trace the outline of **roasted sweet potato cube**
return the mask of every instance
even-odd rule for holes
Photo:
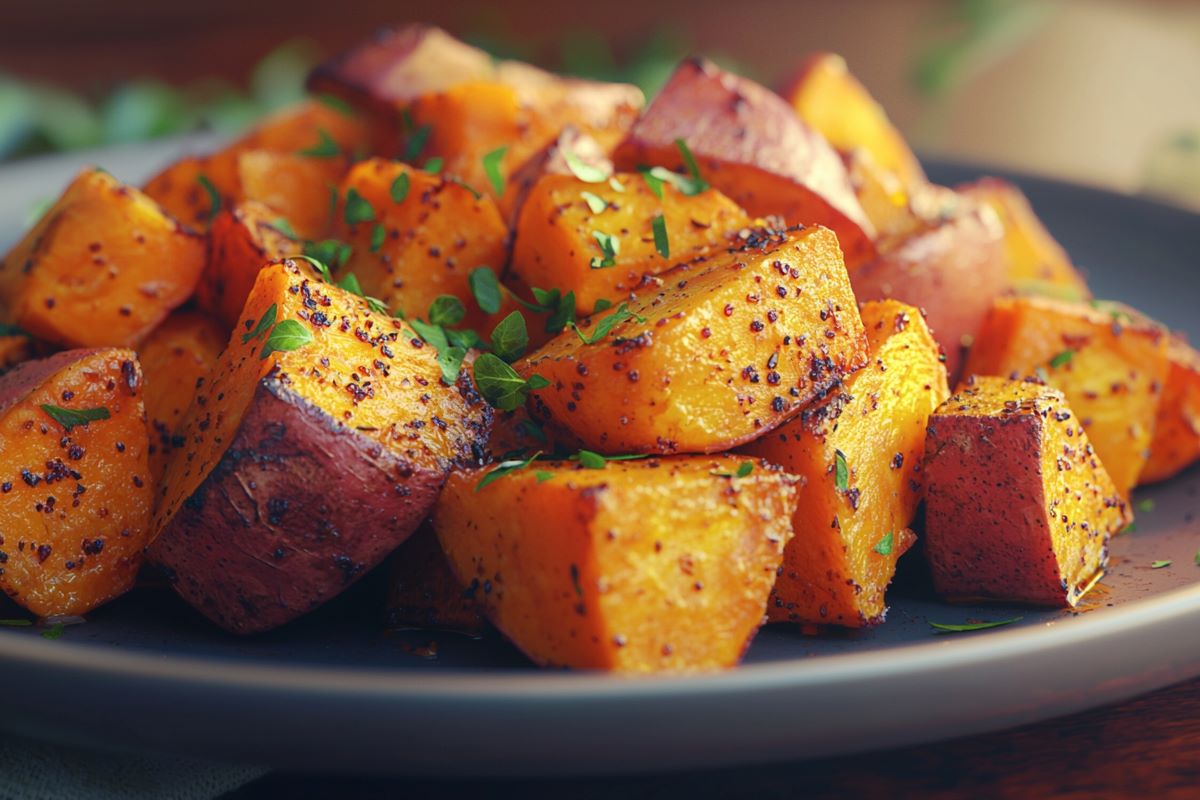
[[[810,228],[797,231],[753,230],[736,248],[696,269],[684,266],[663,275],[663,289],[582,321],[577,332],[569,329],[515,366],[524,377],[540,373],[550,384],[533,395],[532,407],[539,418],[549,418],[596,451],[608,453],[689,453],[722,451],[765,434],[835,388],[846,376],[866,364],[866,338],[834,234],[826,228]]]
[[[365,300],[319,279],[290,259],[264,268],[259,274],[240,321],[213,372],[193,401],[180,433],[182,444],[170,455],[157,507],[151,557],[166,569],[176,591],[216,623],[237,634],[263,631],[294,619],[339,593],[403,542],[426,517],[450,469],[473,463],[484,451],[491,414],[467,382],[444,386],[435,353],[400,320],[371,311]]]
[[[572,461],[538,462],[480,486],[491,468],[453,474],[437,504],[433,525],[461,584],[476,587],[490,621],[537,664],[636,673],[711,670],[735,666],[763,619],[764,608],[791,529],[787,518],[794,501],[793,479],[758,462],[726,456],[672,458],[608,463],[604,469],[587,469]]]
[[[880,241],[878,259],[851,269],[851,282],[859,302],[891,298],[922,309],[934,335],[945,351],[947,369],[952,382],[958,378],[964,359],[964,352],[978,336],[992,302],[1007,289],[1000,228],[991,210],[964,202],[946,219],[921,227],[910,234]]]
[[[997,178],[985,178],[957,189],[961,194],[987,205],[997,214],[1004,231],[1004,253],[1009,283],[1014,290],[1022,294],[1047,295],[1070,300],[1087,300],[1092,295],[1083,276],[1074,266],[1066,252],[1041,223],[1025,195],[1014,185]]]
[[[1148,458],[1163,388],[1169,374],[1168,333],[1164,328],[1121,306],[1101,307],[1033,297],[999,299],[993,306],[970,354],[966,372],[970,374],[1016,377],[1039,375],[1066,395],[1121,495],[1127,498]]]
[[[228,328],[206,314],[193,311],[178,311],[173,314],[138,346],[138,358],[144,374],[144,402],[150,439],[149,446],[150,473],[158,483],[175,444],[177,432],[202,380],[207,377],[218,359],[228,336]]]
[[[461,299],[469,314],[462,324],[482,331],[485,337],[499,316],[486,314],[476,303],[469,285],[469,273],[484,265],[500,273],[507,262],[508,231],[491,197],[475,195],[459,183],[392,161],[373,159],[356,164],[341,188],[343,200],[338,223],[338,237],[351,244],[354,252],[338,274],[354,273],[366,295],[379,298],[392,309],[411,317],[425,318],[432,302],[440,295],[453,295]],[[514,309],[501,306],[505,315]]]
[[[260,269],[269,262],[298,254],[303,246],[286,232],[287,227],[276,212],[261,203],[249,201],[219,212],[211,227],[208,263],[196,288],[196,302],[200,308],[220,319],[231,330],[241,317],[243,307]]]
[[[249,202],[258,202],[271,209],[276,218],[286,220],[289,228],[301,239],[317,240],[326,236],[333,226],[331,195],[349,168],[349,159],[343,156],[317,158],[293,153],[256,149],[238,153],[239,206]]]
[[[531,189],[545,175],[568,175],[574,174],[568,161],[568,155],[582,164],[606,174],[612,174],[611,152],[620,141],[609,135],[603,143],[594,136],[584,132],[572,125],[566,125],[554,140],[506,175],[503,194],[497,200],[498,207],[509,228],[515,231],[525,202]]]
[[[462,585],[451,569],[433,528],[426,524],[404,542],[388,560],[387,623],[393,629],[428,629],[445,630],[475,636],[482,634],[487,625],[480,596],[482,589],[478,582],[470,586]]]
[[[0,263],[0,321],[14,324],[37,337],[65,347],[132,345],[154,328],[174,309],[190,297],[204,266],[206,251],[204,239],[182,226],[146,195],[121,183],[103,170],[89,168],[80,173],[57,201]]]
[[[840,152],[848,154],[856,150],[865,150],[884,169],[898,178],[904,186],[914,186],[925,182],[925,175],[918,161],[901,134],[891,122],[883,108],[848,68],[843,57],[830,53],[814,53],[806,59],[784,94],[801,119],[822,135]]]
[[[721,193],[711,189],[689,197],[668,183],[661,186],[661,199],[638,174],[623,174],[616,177],[624,188],[619,192],[607,183],[587,183],[571,175],[547,175],[535,184],[525,204],[517,231],[512,260],[513,273],[528,285],[574,291],[579,314],[590,315],[598,300],[618,301],[635,293],[657,290],[655,277],[679,264],[687,263],[727,247],[731,235],[752,224],[749,216]],[[664,257],[656,239],[655,220],[661,216],[669,254]],[[609,255],[601,242],[606,237],[616,255]]]
[[[800,416],[745,447],[743,451],[782,466],[788,473],[803,477],[792,519],[795,535],[789,545],[767,610],[770,621],[861,627],[881,622],[887,610],[884,596],[899,559],[916,540],[910,529],[922,496],[922,465],[927,419],[950,395],[940,350],[918,310],[893,300],[864,303],[860,311],[871,349],[868,366],[850,376],[838,392],[803,411]]]
[[[1108,560],[1108,540],[1132,519],[1127,505],[1090,444],[1080,421],[1061,392],[1037,383],[988,377],[977,378],[947,401],[929,420],[923,476],[926,484],[925,548],[937,593],[952,599],[994,599],[1052,606],[1073,606],[1103,576]]]
[[[0,378],[0,550],[0,587],[11,599],[38,616],[81,615],[126,592],[133,585],[150,532],[154,485],[148,469],[141,372],[133,352],[121,349],[69,350],[41,360],[25,362]]]
[[[678,140],[684,140],[694,155],[705,179],[756,218],[780,214],[788,224],[821,224],[836,231],[847,263],[857,263],[872,256],[874,230],[855,197],[841,159],[824,138],[804,124],[781,98],[756,83],[724,71],[701,58],[683,61],[636,123],[613,157],[617,168],[628,172],[644,165],[681,169],[686,166]]]
[[[1169,370],[1158,408],[1154,433],[1149,450],[1149,457],[1139,476],[1139,485],[1165,480],[1177,474],[1200,458],[1200,354],[1181,338],[1173,335],[1168,344]]]

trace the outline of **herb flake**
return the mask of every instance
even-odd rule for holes
[[[377,217],[374,209],[370,202],[360,194],[356,188],[352,187],[347,190],[343,212],[344,221],[349,225],[375,221]]]
[[[877,542],[873,549],[878,555],[888,556],[893,553],[894,543],[894,532],[889,532]]]
[[[600,246],[603,253],[603,257],[593,257],[590,262],[590,268],[595,269],[602,269],[614,267],[620,251],[620,241],[615,236],[598,231],[593,231],[593,237]]]
[[[276,324],[263,347],[259,357],[262,361],[275,352],[289,352],[300,348],[313,341],[313,333],[296,319],[286,319]]]
[[[1172,566],[1173,560],[1156,560],[1151,563],[1150,566],[1153,569],[1160,569]]]
[[[502,161],[509,147],[501,146],[483,156],[482,162],[485,173],[496,195],[500,196],[504,193],[505,183],[505,177],[502,171]]]
[[[481,479],[476,485],[474,491],[479,491],[491,483],[509,474],[526,469],[542,454],[540,450],[525,459],[513,459],[500,462]]]
[[[485,314],[495,314],[500,310],[502,302],[502,290],[496,274],[490,267],[481,266],[469,272],[468,283],[476,303]]]
[[[987,621],[975,623],[957,624],[948,624],[933,622],[927,623],[939,633],[949,633],[968,632],[989,629],[1009,625],[1021,621],[1024,617],[1017,617],[1009,619],[994,621]]]
[[[392,183],[390,189],[390,195],[393,201],[397,203],[402,203],[407,198],[410,187],[410,179],[407,173],[402,172]]]
[[[197,175],[197,182],[206,193],[209,199],[210,206],[208,214],[208,220],[214,218],[222,206],[221,195],[208,177],[203,174]]]
[[[659,214],[653,219],[651,224],[656,250],[665,259],[670,258],[670,251],[668,235],[663,215]]]
[[[318,143],[312,147],[298,151],[298,155],[303,156],[317,158],[333,158],[341,155],[341,150],[339,146],[325,129],[317,128],[318,139]]]
[[[1059,353],[1049,362],[1049,366],[1054,369],[1060,368],[1070,363],[1075,354],[1074,350],[1068,349]]]
[[[641,323],[647,322],[645,318],[629,310],[627,303],[622,303],[613,313],[602,318],[597,322],[590,336],[583,333],[577,324],[573,322],[569,323],[572,328],[583,343],[589,345],[594,344],[604,339],[616,325],[631,319]]]
[[[847,491],[849,487],[849,471],[845,454],[839,449],[835,451],[835,482],[836,488],[840,491]]]

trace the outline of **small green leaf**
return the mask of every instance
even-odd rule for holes
[[[532,374],[526,383],[527,387],[531,390],[538,390],[546,387],[550,385],[550,381],[539,374]]]
[[[1134,533],[1138,530],[1136,522],[1130,522],[1127,526],[1120,531],[1120,533]]]
[[[1137,510],[1140,512],[1149,513],[1154,511],[1156,507],[1156,501],[1150,498],[1146,498],[1139,501],[1136,505]]]
[[[353,294],[360,297],[365,297],[364,292],[359,281],[354,273],[347,273],[336,285],[340,288]]]
[[[600,298],[595,301],[593,308],[592,314],[598,313],[612,307],[613,303],[609,300],[604,298]]]
[[[279,216],[269,224],[281,233],[292,239],[298,239],[300,238],[287,218]]]
[[[62,637],[65,631],[65,625],[61,623],[52,626],[42,631],[41,634],[42,638],[49,640],[56,640]]]
[[[719,477],[734,478],[743,478],[747,477],[753,472],[754,464],[750,461],[746,461],[741,463],[735,472],[728,472],[714,471],[709,474]]]
[[[663,179],[656,174],[654,170],[644,169],[640,171],[643,178],[650,189],[660,200],[663,199]]]
[[[442,372],[442,380],[447,386],[452,386],[457,382],[463,361],[467,352],[463,347],[452,346],[438,350],[437,360]]]
[[[423,150],[432,132],[432,127],[428,124],[424,124],[415,130],[408,139],[402,160],[410,164],[415,162]]]
[[[505,178],[501,170],[503,159],[508,149],[507,146],[502,146],[485,154],[482,160],[485,173],[494,191],[495,195],[499,196],[504,193],[505,183]]]
[[[482,311],[487,314],[495,314],[500,310],[502,302],[502,290],[495,273],[490,267],[482,266],[471,271],[468,276],[468,283],[477,304]]]
[[[1194,563],[1198,566],[1200,566],[1200,550],[1198,550],[1194,557]]]
[[[259,338],[266,333],[275,322],[277,315],[277,306],[273,303],[267,309],[251,330],[242,336],[242,343],[246,344],[255,339]]]
[[[543,483],[552,479],[555,477],[555,473],[547,471],[539,470],[535,472],[535,478],[538,483]]]
[[[957,624],[950,624],[938,623],[930,621],[928,624],[938,632],[952,633],[957,632],[967,632],[987,629],[999,627],[1015,623],[1021,621],[1024,617],[1016,617],[1010,619],[975,623]]]
[[[1151,569],[1160,569],[1168,567],[1172,565],[1173,561],[1171,560],[1156,560],[1151,563]]]
[[[586,469],[604,469],[606,465],[607,461],[605,457],[592,451],[581,449],[574,458]]]
[[[401,173],[392,183],[390,189],[390,195],[394,202],[398,203],[402,203],[408,195],[410,187],[410,179],[408,173]]]
[[[24,336],[22,337],[32,338],[30,333],[15,325],[6,323],[0,323],[0,336]]]
[[[349,225],[375,221],[377,217],[374,209],[370,202],[359,193],[356,188],[352,187],[347,190],[343,212],[345,222]]]
[[[874,551],[880,555],[887,556],[892,554],[894,545],[894,532],[889,532],[873,547]]]
[[[545,324],[544,329],[547,333],[555,334],[561,332],[569,325],[573,325],[576,318],[576,301],[574,291],[570,291],[557,299]]]
[[[379,251],[386,239],[387,233],[386,228],[382,223],[377,223],[372,229],[369,251],[373,253]]]
[[[341,150],[339,146],[333,139],[327,131],[322,128],[318,128],[317,132],[319,140],[317,144],[310,148],[298,151],[298,155],[316,158],[332,158],[341,155]]]
[[[531,419],[526,418],[519,421],[516,426],[517,432],[524,436],[531,438],[544,443],[547,441],[547,437],[541,425]]]
[[[595,325],[590,336],[584,334],[574,322],[569,323],[582,342],[589,345],[597,343],[605,338],[615,326],[631,318],[639,323],[644,323],[647,319],[629,310],[627,303],[622,303],[613,313],[600,319]]]
[[[332,282],[332,277],[328,266],[320,260],[308,255],[291,256],[292,259],[304,261],[310,264],[325,282]]]
[[[109,419],[111,415],[107,408],[102,407],[83,409],[70,409],[48,404],[42,404],[40,408],[69,432],[76,426],[82,425],[86,427],[89,422]]]
[[[446,333],[440,326],[432,325],[419,319],[414,319],[408,322],[421,338],[424,341],[432,346],[440,352],[451,346],[448,340]]]
[[[260,360],[265,359],[272,353],[293,351],[313,341],[313,335],[309,329],[296,320],[286,319],[275,325],[260,354]]]
[[[465,317],[467,311],[460,299],[452,295],[440,295],[431,304],[427,316],[431,324],[446,327],[450,327],[460,324]]]
[[[454,178],[450,181],[471,193],[474,199],[477,201],[482,199],[483,195],[482,193],[461,179]]]
[[[588,164],[572,151],[564,149],[562,153],[569,170],[580,180],[587,183],[601,183],[609,179],[611,175],[611,169]]]
[[[665,259],[670,258],[670,252],[669,241],[664,218],[660,213],[652,221],[652,228],[656,249],[661,256]]]
[[[615,260],[620,251],[620,241],[614,236],[598,231],[593,231],[593,236],[602,249],[603,257],[592,257],[590,264],[592,269],[612,268],[616,264]]]
[[[474,491],[477,492],[496,480],[512,473],[526,469],[541,455],[541,450],[533,454],[526,459],[518,459],[502,461],[486,474],[476,485]]]
[[[549,385],[548,381],[536,374],[526,381],[506,362],[492,353],[483,353],[475,360],[473,372],[476,386],[487,402],[494,407],[506,411],[512,411],[524,405],[527,400],[530,391]]]
[[[324,268],[323,276],[327,282],[331,282],[332,278],[329,274],[330,268],[337,269],[346,263],[352,254],[352,247],[347,243],[334,239],[329,239],[316,242],[308,242],[303,248],[303,255],[320,262],[323,266],[330,265]]]
[[[692,179],[692,191],[684,193],[691,194],[697,194],[708,189],[709,186],[702,176],[698,165],[690,149],[686,143],[681,137],[674,141],[680,152],[686,167]]]
[[[202,174],[197,177],[197,181],[208,196],[210,205],[208,216],[210,220],[216,216],[221,207],[221,196],[209,178]]]
[[[1063,351],[1058,354],[1049,362],[1049,366],[1054,369],[1062,367],[1069,363],[1072,359],[1075,353],[1074,350],[1069,349]]]
[[[426,161],[422,168],[423,171],[430,174],[438,174],[442,170],[444,163],[444,159],[441,157],[432,157]]]
[[[604,212],[608,207],[607,201],[603,198],[589,191],[582,191],[581,196],[584,200],[593,214],[599,214]]]
[[[373,312],[383,315],[388,315],[391,311],[382,300],[371,296],[364,296],[369,309]]]
[[[347,117],[356,117],[357,114],[347,101],[337,96],[326,93],[317,93],[312,95],[317,101]]]
[[[835,450],[835,482],[836,488],[840,491],[847,491],[849,487],[849,471],[846,458],[843,452],[839,450]]]
[[[529,343],[525,318],[520,311],[513,311],[494,327],[491,336],[491,342],[492,350],[497,356],[510,363],[521,357],[524,353]]]
[[[465,350],[470,349],[487,349],[489,345],[482,338],[476,331],[469,329],[447,329],[443,331],[449,344],[455,347],[459,347]]]
[[[0,619],[0,627],[29,627],[33,624],[30,620],[22,619]]]

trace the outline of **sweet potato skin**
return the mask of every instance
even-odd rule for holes
[[[480,636],[488,625],[479,599],[480,587],[465,588],[452,571],[432,526],[426,524],[404,542],[388,560],[389,582],[387,601],[387,624],[394,629],[431,629],[451,631],[471,636]]]
[[[12,323],[41,339],[65,347],[131,346],[191,296],[205,262],[205,241],[170,217],[151,199],[100,170],[89,168],[81,172],[52,207],[0,263],[0,321]]]
[[[967,374],[1024,377],[1041,373],[1049,384],[1064,392],[1117,488],[1125,498],[1136,484],[1151,447],[1162,390],[1169,373],[1168,345],[1169,335],[1165,329],[1130,310],[1106,310],[1083,304],[1036,297],[1007,297],[997,300],[988,315],[967,363]]]
[[[0,377],[0,527],[0,587],[12,599],[38,616],[81,615],[124,593],[133,585],[150,531],[154,487],[148,470],[141,373],[133,352],[120,349],[69,350],[41,360],[28,361]],[[67,428],[40,407],[44,404],[75,410],[104,408],[110,417]]]
[[[1074,606],[1103,574],[1108,560],[1108,539],[1131,520],[1129,509],[1089,443],[1084,430],[1061,392],[1038,384],[982,377],[948,400],[930,420],[924,466],[926,485],[926,551],[937,592],[951,599],[984,598],[1053,606]]]
[[[612,156],[621,171],[633,171],[643,165],[659,165],[678,170],[686,166],[675,140],[683,138],[696,158],[705,179],[754,217],[781,215],[788,224],[822,225],[835,230],[848,263],[854,264],[872,257],[874,230],[855,197],[841,159],[824,138],[807,127],[781,98],[751,81],[725,72],[707,60],[692,58],[682,62]]]
[[[763,611],[790,529],[786,518],[794,498],[792,479],[756,461],[749,477],[731,477],[746,460],[734,457],[683,457],[609,463],[604,470],[584,469],[572,462],[540,462],[475,489],[486,470],[458,473],[451,477],[435,511],[434,526],[455,572],[464,585],[475,588],[491,621],[536,663],[631,673],[700,671],[727,668],[737,663],[763,618]]]
[[[1171,478],[1200,458],[1200,355],[1179,336],[1171,336],[1168,346],[1169,371],[1158,408],[1153,438],[1149,448],[1149,457],[1138,478],[1139,485],[1162,481]]]
[[[664,289],[654,295],[639,296],[628,309],[646,321],[631,318],[614,326],[604,339],[587,345],[570,329],[514,366],[525,377],[539,373],[551,383],[532,395],[531,409],[537,418],[550,420],[599,453],[669,453],[720,452],[765,434],[835,387],[847,375],[866,364],[866,339],[833,232],[820,227],[793,232],[755,232],[737,248],[704,264],[689,265],[662,275]],[[599,313],[579,325],[590,336],[599,319],[612,311]]]
[[[279,214],[264,204],[248,201],[220,211],[213,221],[209,236],[209,254],[207,264],[196,289],[196,302],[199,307],[218,318],[231,330],[241,317],[243,307],[260,269],[267,263],[299,254],[302,245],[280,229]]]
[[[923,492],[921,464],[924,455],[926,423],[931,413],[949,397],[949,388],[937,345],[918,310],[895,301],[865,302],[860,311],[870,344],[869,365],[848,378],[843,388],[822,402],[805,409],[800,416],[743,448],[743,452],[763,458],[802,478],[792,519],[795,535],[789,545],[767,610],[771,622],[865,627],[882,621],[887,610],[884,595],[900,557],[917,541],[911,530]],[[839,454],[846,468],[846,485],[840,489],[837,474]]]

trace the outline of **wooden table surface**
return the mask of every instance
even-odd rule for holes
[[[684,797],[694,800],[723,797],[786,798],[922,798],[926,800],[975,800],[979,798],[1065,798],[1069,800],[1175,798],[1200,798],[1200,679],[1121,704],[1010,731],[880,753],[739,770],[621,779],[486,782],[407,779],[365,781],[291,774],[271,775],[232,795],[231,800],[285,797],[297,800],[328,797],[369,799],[399,797],[477,800],[490,797],[548,798],[578,800]]]

